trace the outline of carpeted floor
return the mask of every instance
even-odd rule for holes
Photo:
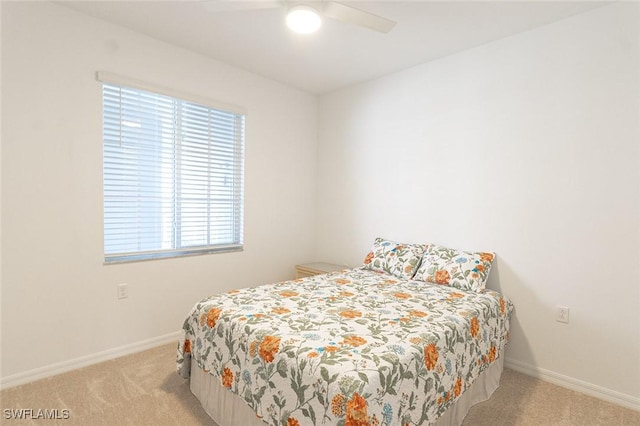
[[[200,406],[198,401],[190,392],[187,381],[180,378],[175,372],[175,345],[171,344],[10,389],[0,392],[0,405],[2,409],[1,424],[40,425],[215,425]],[[599,425],[607,426],[640,425],[640,413],[589,397],[506,369],[503,374],[501,384],[491,399],[472,408],[464,422],[464,426],[535,425],[574,425],[578,426]],[[58,409],[61,418],[63,409],[69,410],[69,420],[7,420],[7,409],[22,409]]]

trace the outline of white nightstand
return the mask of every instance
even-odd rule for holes
[[[315,275],[327,273],[349,268],[348,266],[344,265],[340,265],[322,262],[317,262],[313,263],[300,264],[295,266],[296,274],[296,279],[301,278],[307,277]]]

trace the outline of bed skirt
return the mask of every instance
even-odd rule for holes
[[[196,365],[192,357],[191,366],[190,390],[198,399],[204,409],[219,426],[265,426],[265,422],[258,418],[251,408],[239,397],[222,386],[219,379],[204,371]],[[436,421],[435,426],[459,426],[472,406],[488,399],[498,387],[503,369],[504,353],[500,353],[498,357],[485,371],[480,374],[476,380],[440,418]]]

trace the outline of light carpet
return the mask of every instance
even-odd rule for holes
[[[2,409],[0,420],[1,424],[44,425],[215,425],[189,390],[188,382],[180,378],[175,371],[175,359],[176,345],[171,344],[91,366],[0,392],[0,405]],[[473,407],[462,424],[468,426],[554,425],[601,426],[621,425],[640,426],[640,413],[535,379],[505,368],[500,386],[491,399]],[[58,418],[64,415],[63,410],[68,410],[68,420],[24,420],[7,419],[7,410],[31,409],[36,416],[38,409],[58,410]]]

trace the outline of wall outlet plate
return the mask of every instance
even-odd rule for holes
[[[569,307],[563,306],[557,306],[556,317],[556,321],[569,324]]]
[[[117,285],[117,298],[120,299],[128,298],[128,284],[126,283],[122,283]]]

